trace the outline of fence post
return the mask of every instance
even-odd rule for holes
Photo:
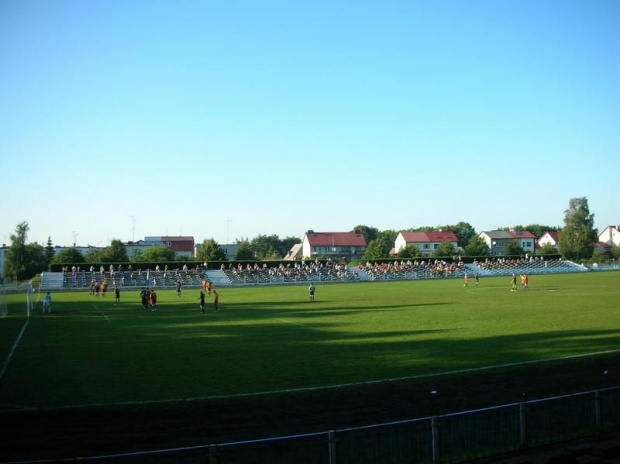
[[[217,446],[216,444],[213,444],[209,445],[209,451],[208,464],[217,464]]]
[[[329,463],[332,464],[336,464],[336,432],[332,430],[328,432],[328,443]]]
[[[603,427],[602,425],[601,404],[602,400],[601,395],[601,391],[596,389],[595,394],[595,429],[597,435],[600,434]]]
[[[520,444],[521,448],[526,448],[528,443],[527,430],[527,412],[526,403],[520,403],[519,408],[520,432]]]
[[[437,416],[433,416],[431,422],[431,432],[432,454],[432,458],[433,464],[437,464],[440,462],[439,447],[439,420]]]

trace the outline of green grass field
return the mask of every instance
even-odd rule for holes
[[[220,288],[221,312],[213,313],[209,298],[207,314],[200,314],[197,289],[185,289],[180,299],[173,290],[159,291],[158,311],[142,311],[137,290],[123,290],[121,306],[115,307],[113,292],[102,298],[83,292],[54,292],[52,315],[42,315],[40,297],[31,319],[25,319],[25,294],[6,296],[8,314],[0,318],[0,411],[27,409],[169,401],[312,388],[412,377],[616,351],[620,351],[618,302],[620,298],[620,273],[580,274],[530,277],[530,291],[510,292],[509,277],[483,279],[477,289],[472,282],[465,289],[460,280],[449,280],[317,285],[316,303],[309,302],[306,286]]]

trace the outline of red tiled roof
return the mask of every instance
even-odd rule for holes
[[[361,234],[350,232],[345,233],[339,232],[314,232],[305,234],[311,247],[324,246],[365,246],[367,245],[363,235]]]
[[[406,243],[431,243],[454,242],[458,242],[457,236],[452,232],[401,232],[402,235]]]
[[[559,239],[559,232],[555,231],[548,231],[544,233],[548,235],[557,243],[558,243]]]

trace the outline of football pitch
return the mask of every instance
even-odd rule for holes
[[[119,306],[114,305],[114,292],[99,298],[86,292],[53,292],[52,315],[41,315],[42,295],[36,295],[37,302],[30,318],[26,317],[25,294],[5,295],[6,309],[0,316],[0,412],[91,406],[112,406],[258,395],[415,378],[620,352],[620,272],[530,276],[530,291],[510,292],[510,277],[486,278],[476,287],[471,279],[467,287],[458,279],[317,285],[315,302],[310,302],[306,285],[235,288],[219,287],[221,311],[213,312],[212,297],[207,298],[206,314],[200,313],[198,289],[184,289],[179,299],[174,289],[158,291],[157,311],[143,311],[138,289],[123,289]]]

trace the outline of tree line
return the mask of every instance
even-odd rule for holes
[[[26,280],[47,269],[52,264],[151,262],[170,262],[175,260],[175,252],[162,246],[153,246],[128,256],[125,246],[119,239],[113,239],[108,247],[101,249],[93,249],[83,255],[77,248],[69,247],[56,254],[50,236],[46,246],[27,242],[28,222],[20,222],[11,236],[11,243],[5,259],[4,274],[8,279]],[[539,255],[561,254],[565,259],[580,261],[591,259],[594,251],[593,244],[598,240],[598,233],[594,226],[594,214],[590,213],[587,198],[571,198],[564,219],[564,227],[560,228],[541,224],[530,224],[513,228],[530,231],[538,240],[546,231],[559,231],[558,250],[548,244],[535,252]],[[471,224],[461,221],[456,224],[433,227],[422,227],[406,229],[412,232],[430,232],[434,231],[453,232],[458,240],[458,249],[447,242],[434,251],[434,257],[450,257],[456,255],[483,257],[489,255],[490,250]],[[299,238],[290,236],[282,239],[275,235],[259,235],[252,239],[246,238],[236,239],[237,249],[234,259],[241,261],[282,259],[294,245],[300,242]],[[367,225],[357,225],[352,231],[363,235],[367,244],[364,260],[376,260],[389,258],[399,231],[393,230],[381,230]],[[205,239],[199,247],[194,260],[200,262],[227,261],[227,256],[221,246],[213,239]],[[397,254],[397,258],[412,259],[420,257],[418,246],[407,246]],[[503,253],[508,256],[516,256],[525,253],[515,239],[507,244]],[[613,247],[612,254],[616,260],[620,255],[618,247]],[[176,260],[187,260],[181,257]]]

